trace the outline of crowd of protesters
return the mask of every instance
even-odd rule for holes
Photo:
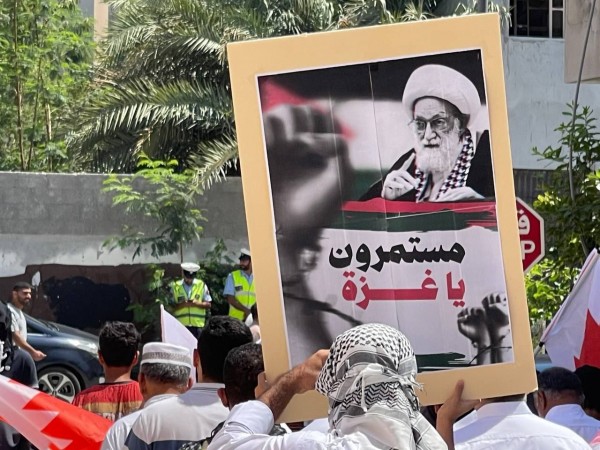
[[[197,351],[193,359],[186,348],[159,342],[148,343],[143,347],[138,383],[129,378],[131,367],[138,357],[136,345],[140,336],[130,324],[108,322],[101,332],[100,353],[107,372],[113,374],[112,380],[82,392],[75,401],[81,406],[102,416],[118,418],[106,436],[102,449],[171,449],[175,450],[220,449],[492,449],[588,449],[600,431],[598,392],[600,369],[585,366],[575,373],[559,367],[548,368],[539,374],[539,389],[534,395],[535,413],[527,406],[525,393],[505,397],[471,401],[461,399],[463,384],[458,382],[453,395],[437,409],[437,415],[432,424],[421,412],[416,392],[420,387],[416,381],[417,365],[411,344],[401,332],[386,325],[368,324],[355,327],[337,337],[328,350],[321,350],[261,390],[258,379],[264,368],[261,346],[255,343],[249,327],[239,319],[226,316],[216,316],[209,319],[199,336]],[[314,389],[329,400],[329,414],[326,420],[319,419],[302,430],[291,433],[287,426],[274,424],[293,396]],[[125,386],[138,385],[144,407],[128,415],[134,402]],[[197,380],[190,380],[192,366],[198,370]],[[111,349],[128,359],[114,360]],[[113,346],[118,338],[124,345]],[[120,366],[110,366],[116,360]]]
[[[198,338],[193,357],[187,348],[163,342],[148,342],[140,350],[141,336],[132,323],[107,322],[100,331],[98,358],[104,370],[104,382],[80,392],[72,404],[113,421],[102,445],[102,450],[278,449],[465,449],[600,449],[600,368],[585,366],[574,372],[558,367],[549,368],[538,374],[538,389],[528,407],[525,393],[505,397],[468,401],[461,398],[465,383],[459,382],[450,398],[442,405],[426,411],[419,406],[416,358],[410,342],[399,330],[380,324],[359,325],[339,335],[328,349],[321,350],[270,383],[258,383],[264,368],[253,283],[250,252],[243,250],[240,256],[241,273],[229,275],[225,292],[232,315],[210,317],[204,313],[211,301],[207,286],[195,277],[198,265],[182,264],[183,279],[173,285],[173,309],[178,320]],[[297,431],[276,422],[294,395],[315,390],[329,401],[328,417],[294,427]],[[10,364],[17,373],[4,372],[31,386],[36,384],[33,360],[36,350],[20,344],[11,356]],[[27,339],[19,329],[18,312],[0,303],[0,341],[21,343]],[[16,432],[5,424],[0,424],[0,448],[27,448]],[[16,292],[12,297],[17,304],[26,303],[27,293]],[[139,375],[134,380],[131,370],[139,364]],[[14,290],[28,289],[22,282]]]

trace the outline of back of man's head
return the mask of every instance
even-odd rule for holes
[[[584,401],[583,406],[587,414],[600,420],[600,368],[586,365],[576,369],[575,373],[581,382],[585,398]]]
[[[189,350],[183,347],[166,343],[156,342],[146,343],[143,350],[140,372],[140,386],[145,399],[146,400],[154,395],[175,391],[182,393],[191,385],[190,376],[192,365],[192,359]]]
[[[560,367],[551,367],[541,372],[538,377],[538,383],[539,389],[544,391],[561,393],[562,392],[572,392],[578,396],[583,394],[581,382],[575,373],[567,369]]]
[[[173,387],[183,387],[187,386],[190,375],[190,368],[188,367],[178,365],[163,363],[149,363],[141,365],[140,374],[142,374],[149,380],[155,383],[163,385],[169,385]]]
[[[249,343],[236,348],[230,351],[225,360],[223,371],[223,378],[229,409],[240,403],[255,399],[255,392],[258,382],[258,375],[264,371],[262,348],[260,344]]]
[[[555,406],[567,404],[577,404],[581,405],[583,402],[583,392],[580,380],[575,373],[567,369],[560,367],[552,367],[541,372],[538,376],[538,393],[536,406],[540,415],[544,417],[551,408]]]
[[[107,366],[116,367],[126,367],[133,364],[137,354],[141,339],[138,331],[132,323],[114,321],[116,322],[107,322],[101,330],[99,336],[99,350],[103,360]]]
[[[202,378],[221,383],[223,382],[223,368],[225,359],[231,350],[242,345],[253,341],[252,335],[250,329],[241,320],[226,316],[213,316],[206,324],[198,340],[198,350],[202,372]]]

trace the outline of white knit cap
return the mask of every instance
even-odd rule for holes
[[[166,343],[158,342],[151,342],[144,345],[142,352],[142,356],[141,365],[151,363],[167,364],[186,367],[192,369],[193,364],[189,349],[184,347]]]
[[[459,72],[446,66],[433,64],[422,66],[413,71],[406,84],[402,101],[409,117],[413,117],[414,106],[416,101],[424,97],[434,97],[447,101],[456,107],[461,113],[470,116],[467,126],[471,124],[481,109],[481,102],[477,89],[469,79]]]
[[[189,262],[186,262],[181,264],[181,268],[185,271],[193,273],[197,272],[200,268],[200,267],[198,264]]]

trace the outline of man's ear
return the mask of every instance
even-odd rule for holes
[[[203,381],[203,376],[199,353],[197,349],[194,349],[193,354],[193,363],[196,369],[196,377],[199,383]]]
[[[140,390],[143,396],[146,389],[146,380],[144,374],[140,372],[138,376],[138,382]]]
[[[105,365],[105,363],[104,359],[100,350],[98,350],[98,358],[101,365]]]
[[[217,393],[223,405],[224,406],[228,408],[229,408],[229,403],[225,388],[218,388],[217,391]]]
[[[269,388],[269,384],[266,378],[266,376],[265,372],[260,372],[262,373],[259,373],[257,379],[258,377],[257,385],[254,392],[255,392],[255,398],[257,399]]]
[[[131,366],[132,367],[134,366],[138,363],[139,359],[140,352],[138,351],[136,351],[136,353],[132,361]]]
[[[545,417],[546,413],[547,404],[547,400],[546,396],[544,392],[540,390],[539,390],[535,392],[534,397],[534,404],[538,413],[539,416],[544,417]]]
[[[193,352],[193,363],[196,368],[199,369],[200,365],[200,358],[199,353],[197,349],[194,349]]]
[[[467,130],[466,124],[468,121],[468,116],[465,116],[465,123],[463,124],[461,120],[459,118],[455,117],[454,118],[454,126],[458,131],[459,136],[462,140],[464,138]]]

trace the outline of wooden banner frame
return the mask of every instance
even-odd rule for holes
[[[459,379],[466,380],[465,398],[482,398],[529,392],[537,388],[520,254],[506,104],[499,17],[495,13],[451,18],[244,42],[229,44],[228,50],[249,237],[252,253],[267,378],[271,380],[290,369],[284,317],[273,209],[256,77],[266,74],[300,71],[316,68],[331,67],[479,48],[482,54],[490,124],[498,222],[510,312],[514,354],[514,362],[419,374],[419,380],[425,387],[419,396],[424,404],[439,404],[446,399]],[[294,398],[280,421],[294,421],[326,416],[326,400],[314,391]]]

